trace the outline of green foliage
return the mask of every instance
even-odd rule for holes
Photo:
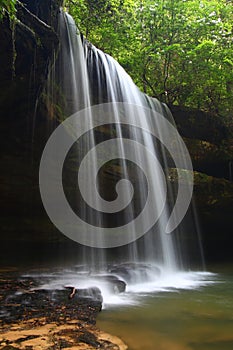
[[[233,62],[232,58],[233,40],[232,24],[233,12],[233,2],[228,0],[122,0],[67,0],[66,5],[68,10],[74,17],[81,31],[94,45],[115,57],[131,76],[139,87],[145,92],[167,103],[187,106],[202,109],[215,114],[230,115],[233,111]]]
[[[18,0],[0,0],[0,22],[7,14],[11,20],[15,19],[16,11],[16,1]]]

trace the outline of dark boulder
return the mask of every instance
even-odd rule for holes
[[[103,302],[103,298],[101,292],[101,290],[97,287],[89,287],[87,288],[81,289],[77,289],[77,290],[73,298],[75,299],[73,300],[77,300],[81,298],[85,298],[90,299],[94,301]]]
[[[120,293],[125,292],[126,288],[126,283],[117,276],[113,275],[108,275],[97,275],[96,277],[98,281],[103,282],[107,284],[107,287],[111,293],[117,294]]]
[[[159,268],[155,266],[149,265],[151,264],[137,263],[123,263],[125,264],[120,264],[111,268],[110,272],[115,275],[123,279],[126,283],[130,283],[145,282],[149,281],[153,278],[157,278],[159,277],[161,272]]]

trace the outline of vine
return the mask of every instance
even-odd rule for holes
[[[17,55],[15,42],[16,40],[15,32],[17,19],[16,14],[17,11],[16,6],[18,1],[16,0],[0,0],[0,21],[1,21],[6,17],[10,18],[9,19],[11,32],[12,40],[12,80],[14,79],[15,75],[15,67],[16,59]]]
[[[10,19],[10,21],[14,21],[16,18],[16,12],[17,12],[16,8],[17,0],[0,0],[0,21],[2,21],[5,16],[8,16]]]

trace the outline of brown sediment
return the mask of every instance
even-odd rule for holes
[[[45,319],[42,318],[38,319],[31,319],[26,321],[22,321],[16,324],[4,325],[0,331],[0,349],[5,350],[11,349],[34,350],[46,350],[65,349],[90,350],[95,349],[118,350],[126,350],[127,346],[117,337],[111,335],[99,330],[96,326],[90,325],[77,321],[71,321],[66,324],[46,323]]]

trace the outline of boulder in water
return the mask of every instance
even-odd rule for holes
[[[107,287],[110,292],[116,294],[120,293],[125,292],[126,288],[126,282],[121,279],[118,278],[120,277],[113,275],[107,274],[105,275],[100,275],[96,277],[101,283],[103,282],[107,284]]]
[[[161,272],[159,268],[156,266],[144,263],[124,263],[126,264],[121,264],[117,266],[114,266],[110,271],[110,272],[119,277],[123,279],[126,283],[130,283],[147,282],[153,280],[158,277],[159,277]]]
[[[101,291],[98,287],[92,286],[94,287],[90,287],[82,289],[77,289],[75,294],[73,298],[76,299],[82,298],[86,298],[90,299],[94,301],[103,302],[103,298],[101,292]]]

